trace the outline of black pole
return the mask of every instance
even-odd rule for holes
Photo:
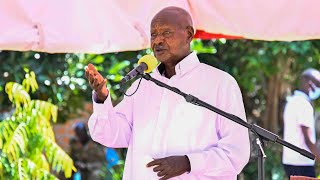
[[[265,178],[265,173],[264,164],[264,160],[265,160],[260,150],[258,150],[258,179],[260,180],[264,180]]]
[[[250,124],[243,120],[239,117],[221,110],[205,102],[190,94],[187,94],[181,91],[177,88],[170,86],[158,80],[153,78],[147,73],[139,75],[145,79],[153,82],[159,86],[170,90],[184,97],[187,102],[206,108],[214,112],[243,126],[247,128],[251,131],[256,135],[256,142],[258,147],[258,174],[259,180],[264,180],[265,171],[264,168],[264,164],[266,156],[263,149],[264,147],[264,141],[269,141],[276,142],[293,150],[299,153],[304,156],[309,158],[313,160],[315,159],[315,155],[290,143],[283,140],[279,138],[279,136],[260,127],[254,124]]]
[[[264,152],[264,148],[263,150],[264,144],[262,140],[261,140],[259,136],[257,136],[256,141],[256,145],[258,148],[257,147],[258,155],[258,179],[260,180],[264,180],[265,178],[265,167],[264,165],[266,156]]]

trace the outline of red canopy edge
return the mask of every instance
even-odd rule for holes
[[[204,40],[217,39],[221,38],[230,39],[243,39],[244,37],[239,36],[235,36],[220,34],[209,33],[202,30],[196,30],[196,34],[195,34],[194,38],[199,38]]]

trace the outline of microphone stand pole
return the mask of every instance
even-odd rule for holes
[[[315,155],[305,150],[298,147],[279,138],[279,136],[260,127],[255,124],[250,124],[238,117],[234,115],[221,110],[205,102],[190,94],[187,94],[181,91],[177,88],[170,86],[160,81],[153,78],[148,74],[144,74],[140,73],[140,76],[149,81],[153,82],[159,86],[170,90],[184,97],[187,102],[199,106],[203,107],[212,111],[243,126],[247,128],[251,131],[256,135],[256,143],[258,147],[258,180],[265,180],[265,173],[264,164],[266,156],[264,152],[264,141],[271,141],[275,143],[278,143],[299,153],[304,156],[309,158],[313,160],[315,159]]]

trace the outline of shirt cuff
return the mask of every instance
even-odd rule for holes
[[[189,158],[191,169],[190,173],[202,173],[204,171],[205,167],[205,162],[203,156],[203,154],[201,153],[193,153],[191,154],[187,154],[188,159]]]
[[[112,104],[110,96],[110,94],[103,103],[96,103],[95,98],[96,100],[95,95],[96,97],[95,91],[93,91],[92,94],[93,109],[93,113],[94,113],[98,115],[103,115],[105,116],[108,111],[108,110]]]

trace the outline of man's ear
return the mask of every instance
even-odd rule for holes
[[[187,26],[187,28],[186,28],[188,36],[187,35],[188,39],[187,40],[189,44],[191,42],[194,36],[194,28],[191,26]]]

